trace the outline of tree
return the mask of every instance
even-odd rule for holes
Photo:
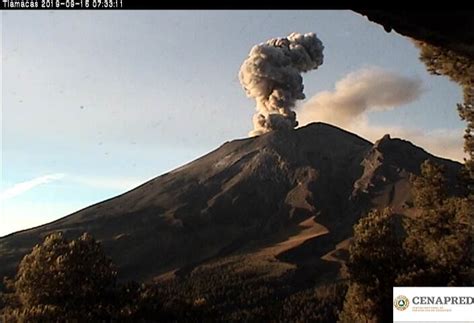
[[[451,200],[446,203],[444,208],[438,209],[446,214],[447,218],[452,218],[452,225],[453,233],[460,229],[459,235],[449,235],[449,241],[439,241],[438,246],[446,242],[448,246],[453,247],[458,243],[460,248],[465,248],[464,259],[463,261],[456,259],[455,263],[459,264],[462,268],[471,266],[473,261],[472,244],[474,232],[473,228],[474,218],[473,206],[474,198],[474,59],[468,57],[444,48],[437,47],[420,41],[415,42],[420,49],[420,60],[425,63],[429,72],[436,75],[445,75],[462,87],[463,91],[463,103],[457,105],[459,115],[467,124],[464,136],[464,151],[469,155],[465,162],[465,171],[462,176],[467,188],[468,196],[463,199]],[[473,282],[472,268],[469,275],[460,275],[465,278],[460,278],[457,273],[453,281],[468,281]],[[463,254],[459,249],[455,254],[459,255]]]
[[[457,105],[458,112],[462,120],[466,121],[467,125],[464,137],[465,141],[464,148],[469,157],[466,161],[466,166],[470,180],[470,188],[472,193],[474,189],[474,132],[474,60],[448,49],[439,47],[420,41],[415,41],[415,43],[420,49],[420,60],[426,65],[427,69],[431,74],[448,76],[451,80],[459,84],[463,90],[463,103]]]
[[[416,176],[412,175],[410,179],[413,188],[412,192],[413,192],[414,205],[421,209],[434,209],[439,208],[447,197],[447,193],[445,188],[446,184],[445,172],[446,168],[445,167],[434,163],[429,160],[425,160],[420,167],[421,176]]]
[[[413,216],[405,218],[404,225],[406,236],[404,243],[404,248],[409,260],[406,274],[398,278],[397,282],[402,285],[435,286],[460,285],[470,285],[473,279],[469,277],[472,252],[471,246],[472,238],[472,205],[467,197],[447,197],[446,182],[444,175],[445,169],[428,160],[421,165],[421,176],[413,176],[412,181],[414,192],[414,204],[417,209]]]
[[[468,103],[462,104],[458,104],[458,111],[461,119],[467,122],[467,127],[465,131],[464,137],[465,141],[464,146],[464,150],[468,153],[469,157],[466,161],[466,168],[467,168],[470,181],[469,182],[469,187],[472,194],[474,189],[474,91],[471,87],[470,92],[473,92],[473,93],[469,94],[470,99],[468,99]]]
[[[401,266],[403,255],[401,241],[395,234],[396,216],[389,208],[382,210],[374,210],[360,220],[354,227],[354,237],[350,249],[350,256],[347,267],[350,282],[343,308],[339,318],[341,322],[383,322],[390,321],[392,317],[392,288],[398,272],[396,268]]]
[[[421,166],[421,176],[415,176],[411,178],[415,211],[413,215],[403,217],[403,230],[397,230],[395,215],[387,209],[381,211],[375,210],[355,224],[353,242],[350,248],[350,257],[347,264],[349,285],[342,311],[339,318],[343,322],[381,322],[390,321],[392,316],[392,286],[452,286],[472,285],[472,249],[473,211],[471,202],[467,196],[448,196],[444,167],[427,160]]]
[[[52,321],[75,320],[95,320],[109,318],[113,311],[111,301],[116,285],[116,279],[117,273],[111,261],[105,255],[100,245],[87,233],[75,240],[68,242],[61,233],[53,233],[47,237],[41,245],[36,245],[31,252],[21,260],[15,280],[10,285],[14,291],[12,297],[16,298],[18,307],[5,310],[6,320],[17,321]]]
[[[139,284],[133,281],[122,284],[117,284],[117,273],[111,261],[105,254],[100,244],[94,240],[92,236],[86,233],[77,239],[68,242],[60,232],[47,236],[42,244],[36,245],[31,252],[21,260],[15,279],[8,279],[5,284],[11,292],[0,294],[0,321],[11,322],[67,322],[126,321],[167,322],[195,320],[202,312],[200,308],[196,308],[187,302],[173,299],[163,302],[157,285]]]

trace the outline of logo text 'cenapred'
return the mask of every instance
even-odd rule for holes
[[[393,287],[393,322],[400,322],[428,321],[435,322],[474,322],[474,316],[471,314],[474,313],[474,287]]]
[[[453,297],[447,296],[443,297],[423,296],[415,296],[412,300],[413,304],[418,305],[459,305],[465,305],[474,304],[474,297],[464,296],[451,296]]]

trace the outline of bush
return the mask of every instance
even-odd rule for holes
[[[105,255],[100,245],[90,235],[86,233],[76,240],[69,242],[63,237],[62,233],[53,233],[47,237],[41,245],[36,245],[31,252],[22,259],[14,282],[10,284],[10,289],[14,291],[10,296],[10,300],[16,298],[17,307],[12,304],[4,311],[7,318],[13,321],[42,321],[61,320],[88,319],[103,319],[109,317],[113,311],[111,301],[115,290],[117,273],[111,261]]]
[[[148,285],[131,282],[117,285],[117,273],[110,259],[105,255],[101,245],[86,233],[76,240],[67,241],[61,233],[53,233],[45,238],[43,243],[35,246],[31,252],[22,259],[14,280],[6,279],[5,286],[9,292],[0,294],[0,321],[5,322],[94,322],[98,321],[147,322],[194,321],[200,311],[187,302],[169,298],[168,302],[163,302],[157,285]]]

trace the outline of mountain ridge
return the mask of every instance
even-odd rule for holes
[[[326,123],[315,123],[293,130],[278,130],[261,136],[230,141],[191,162],[150,180],[120,195],[92,205],[50,223],[11,234],[0,238],[0,261],[6,265],[0,271],[0,276],[13,274],[21,257],[50,232],[61,231],[70,239],[86,231],[94,235],[119,267],[122,279],[151,280],[173,272],[188,273],[206,264],[242,255],[253,270],[261,263],[261,268],[274,267],[276,271],[321,263],[321,250],[327,251],[350,238],[353,224],[372,207],[382,208],[389,206],[399,211],[406,210],[410,196],[409,174],[418,174],[420,164],[426,159],[432,159],[447,166],[448,179],[453,183],[461,164],[436,157],[406,141],[385,136],[374,144],[354,134]]]

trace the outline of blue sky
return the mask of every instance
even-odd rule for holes
[[[239,68],[252,46],[271,38],[286,36],[292,32],[315,32],[324,43],[324,64],[317,70],[304,75],[305,92],[308,99],[319,92],[334,89],[334,84],[352,72],[372,66],[422,80],[423,93],[417,100],[388,111],[368,113],[367,118],[370,128],[378,130],[361,134],[371,140],[387,131],[403,136],[439,155],[462,159],[461,136],[464,125],[457,116],[454,105],[461,100],[461,89],[445,78],[430,76],[418,59],[418,51],[410,40],[394,33],[386,33],[383,28],[350,11],[40,11],[2,12],[2,195],[0,235],[45,223],[102,200],[129,190],[145,181],[192,160],[229,140],[245,137],[252,126],[251,118],[254,113],[254,102],[245,96],[238,79]]]

